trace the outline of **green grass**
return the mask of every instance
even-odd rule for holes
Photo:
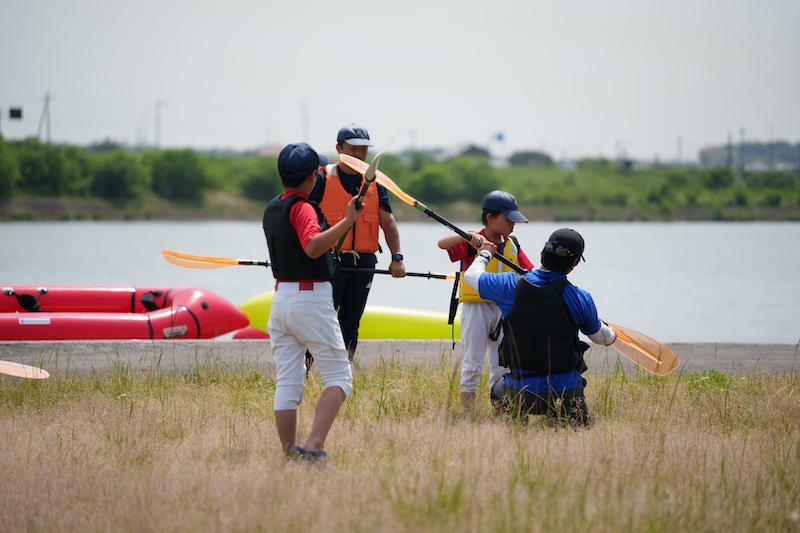
[[[355,371],[355,391],[345,404],[327,442],[332,461],[324,468],[285,463],[280,453],[272,415],[273,376],[253,371],[226,372],[209,363],[183,375],[138,372],[121,366],[108,375],[66,375],[39,382],[0,378],[0,530],[275,530],[398,531],[479,530],[502,531],[555,530],[798,530],[800,524],[800,375],[731,376],[715,372],[659,378],[638,374],[588,375],[587,401],[594,420],[592,428],[578,431],[555,427],[535,417],[526,426],[495,418],[485,397],[474,414],[464,415],[458,404],[458,370],[445,361],[408,367],[390,359]],[[312,372],[301,413],[300,437],[307,435],[314,403],[321,391],[320,379]]]

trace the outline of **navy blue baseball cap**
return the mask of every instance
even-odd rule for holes
[[[544,247],[544,251],[562,257],[579,257],[585,262],[583,255],[585,244],[583,237],[575,230],[570,228],[562,228],[552,233],[549,238]]]
[[[337,135],[337,145],[346,142],[354,146],[374,146],[371,140],[367,129],[355,123],[351,123],[341,128]]]
[[[313,172],[318,169],[320,160],[318,154],[311,146],[306,143],[295,143],[290,144],[283,148],[278,157],[278,170],[281,177],[294,181],[306,177]]]
[[[483,201],[482,210],[494,213],[502,213],[511,221],[517,223],[527,223],[528,219],[520,212],[518,204],[514,196],[504,191],[496,190],[487,194]]]

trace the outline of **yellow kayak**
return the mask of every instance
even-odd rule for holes
[[[367,305],[361,320],[359,330],[359,339],[450,339],[452,334],[452,328],[447,322],[447,317],[446,313]],[[239,307],[249,319],[251,326],[266,333],[274,291],[270,291],[258,295],[245,302]],[[456,317],[455,326],[455,338],[460,338],[459,321]]]

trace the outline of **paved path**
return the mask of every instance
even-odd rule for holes
[[[52,373],[78,372],[85,375],[93,371],[106,372],[122,367],[177,372],[187,372],[199,365],[213,365],[228,370],[243,370],[251,368],[265,371],[271,368],[272,361],[268,341],[209,340],[205,341],[76,341],[0,342],[0,358],[44,368]],[[748,344],[677,343],[668,345],[683,359],[682,372],[698,372],[712,370],[734,374],[788,372],[800,372],[800,352],[796,346],[785,344]],[[396,358],[403,364],[435,363],[442,358],[455,365],[461,356],[460,342],[452,351],[450,341],[398,341],[376,340],[359,342],[358,363],[364,367],[373,364],[380,358]],[[586,358],[591,373],[609,373],[619,363],[628,371],[634,371],[636,366],[621,357],[612,348],[592,346]]]

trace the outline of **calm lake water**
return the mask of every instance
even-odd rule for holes
[[[570,281],[592,292],[602,318],[632,327],[664,341],[753,342],[798,342],[800,331],[800,223],[533,223],[517,225],[515,234],[536,265],[539,252],[549,233],[561,226],[572,226],[586,237],[586,260],[570,276]],[[29,284],[98,284],[163,286],[200,285],[216,292],[237,304],[273,286],[273,278],[267,268],[237,267],[211,271],[184,270],[164,262],[158,250],[166,248],[197,253],[263,260],[267,254],[260,222],[207,222],[13,222],[0,224],[0,285]],[[447,312],[452,284],[444,281],[376,276],[369,302],[375,304]],[[434,223],[400,223],[402,247],[408,271],[450,272],[456,268],[434,242],[448,231]],[[378,265],[386,269],[389,259],[385,252]],[[464,229],[480,229],[477,224],[463,224]]]

